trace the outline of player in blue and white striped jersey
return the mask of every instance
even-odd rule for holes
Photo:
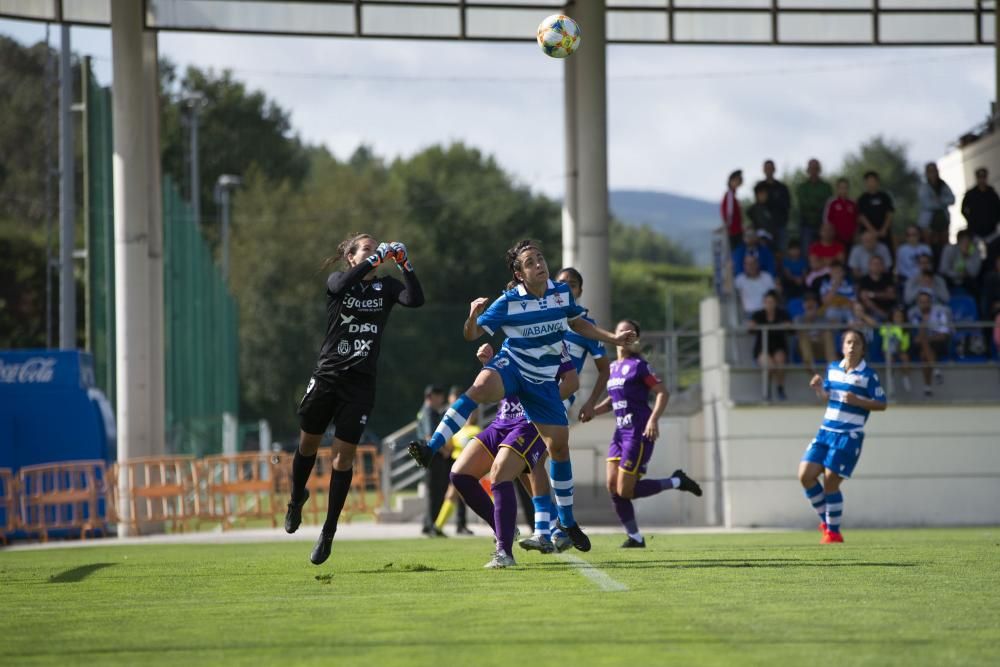
[[[862,332],[851,329],[844,332],[842,345],[843,361],[829,363],[825,379],[818,374],[813,377],[810,384],[818,396],[828,400],[822,424],[816,436],[807,449],[800,463],[798,476],[807,498],[820,517],[820,530],[824,533],[821,542],[825,544],[842,542],[841,521],[843,510],[843,496],[839,488],[844,480],[851,476],[861,453],[864,436],[864,427],[871,411],[885,411],[888,404],[877,374],[864,361],[866,342]],[[821,474],[824,478],[823,483],[818,482]]]
[[[463,331],[466,340],[472,341],[487,333],[491,335],[501,331],[506,335],[501,351],[486,364],[469,389],[450,407],[427,446],[415,441],[408,446],[411,454],[422,466],[463,425],[474,408],[483,402],[496,402],[505,397],[518,396],[530,422],[534,423],[546,444],[551,459],[550,474],[556,492],[560,522],[578,550],[588,551],[591,543],[573,518],[572,474],[568,443],[568,420],[555,378],[561,363],[564,334],[571,329],[585,337],[613,345],[626,344],[635,338],[633,331],[617,335],[599,328],[582,318],[585,309],[576,304],[567,285],[551,281],[544,255],[534,242],[523,240],[507,251],[507,264],[514,278],[508,289],[486,309],[489,298],[473,300]],[[511,527],[516,519],[516,494],[512,482],[494,484],[494,503],[512,516]],[[511,555],[497,551],[497,561],[513,562]],[[513,533],[511,537],[499,541],[509,546]],[[491,471],[491,479],[497,479],[496,471]]]
[[[568,352],[578,374],[581,373],[588,356],[592,357],[598,373],[594,386],[588,397],[580,407],[578,414],[582,422],[593,418],[595,405],[602,398],[610,373],[610,362],[606,355],[605,347],[600,341],[586,338],[571,330],[566,333],[564,341]],[[519,541],[519,545],[526,550],[536,550],[545,553],[550,551],[549,542],[554,540],[556,548],[561,548],[565,539],[554,527],[557,511],[553,503],[549,486],[538,476],[533,476],[531,492],[534,510],[535,528],[534,534]],[[582,294],[583,278],[579,271],[571,266],[560,270],[556,277],[556,282],[568,285],[574,300],[578,302]],[[576,398],[575,394],[565,401],[568,410],[572,406]],[[584,314],[582,318],[595,325],[595,321]]]

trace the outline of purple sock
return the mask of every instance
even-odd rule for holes
[[[466,505],[485,521],[495,532],[493,503],[488,494],[473,476],[464,474],[450,473],[451,482],[462,497]]]
[[[639,533],[635,517],[634,508],[632,502],[615,494],[611,496],[615,511],[627,533],[631,535]]]
[[[665,478],[663,479],[641,479],[637,481],[634,491],[634,498],[637,499],[651,496],[666,490],[673,489],[676,485],[673,478]]]
[[[498,550],[502,550],[509,555],[513,554],[512,547],[516,526],[518,508],[516,491],[512,481],[494,483],[492,487],[495,507],[494,519],[496,530]]]

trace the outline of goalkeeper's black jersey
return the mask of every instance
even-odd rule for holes
[[[377,277],[372,280],[361,279],[372,269],[365,263],[344,272],[334,272],[327,278],[327,329],[313,376],[329,381],[349,370],[374,377],[383,334],[392,307],[397,303],[407,307],[419,307],[425,302],[420,284],[413,272],[404,273],[403,282],[391,277]]]

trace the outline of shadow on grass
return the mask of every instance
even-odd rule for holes
[[[94,563],[70,569],[50,577],[47,583],[76,583],[83,580],[92,574],[102,569],[116,565],[116,563]]]

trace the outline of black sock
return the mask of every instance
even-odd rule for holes
[[[353,468],[345,471],[334,470],[331,477],[327,517],[322,530],[323,534],[329,537],[336,532],[338,520],[351,487]]]
[[[292,465],[292,489],[291,496],[292,502],[301,503],[304,495],[307,482],[316,460],[316,455],[306,456],[296,449]]]

